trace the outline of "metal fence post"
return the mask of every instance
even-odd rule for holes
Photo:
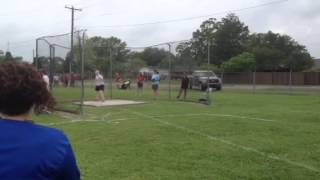
[[[255,94],[256,90],[256,70],[254,67],[253,76],[253,81],[252,79],[253,85],[253,94]]]
[[[54,66],[55,50],[55,49],[54,45],[49,45],[50,55],[49,70],[49,85],[51,92],[53,88],[53,80]]]
[[[113,89],[112,85],[113,77],[113,69],[112,54],[112,49],[111,44],[109,48],[110,53],[109,56],[110,70],[110,99],[114,98],[113,97],[113,94],[112,89]]]
[[[84,53],[85,39],[84,41],[85,36],[85,32],[83,32],[82,36],[82,40],[79,34],[78,39],[80,48],[80,52],[81,68],[81,90],[80,107],[80,111],[81,115],[83,115],[83,111],[84,95]]]
[[[211,103],[210,90],[209,83],[210,79],[210,75],[208,75],[207,82],[207,88],[206,86],[207,90],[206,88],[207,94],[207,105],[210,105]],[[208,57],[208,62],[207,66],[208,74],[210,70],[210,44],[209,39],[207,43],[208,47],[208,51],[207,54],[208,52],[208,56],[207,59]]]
[[[290,65],[289,79],[289,91],[291,95],[292,93],[292,68]]]
[[[36,55],[35,64],[37,69],[39,69],[39,63],[38,60],[39,62],[38,52],[39,54],[38,49],[38,43],[39,39],[37,37],[36,42]]]
[[[168,56],[169,64],[168,76],[169,80],[169,100],[171,100],[171,45],[172,44],[168,43],[169,51],[168,55],[169,57]]]

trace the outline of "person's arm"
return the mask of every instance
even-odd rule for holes
[[[63,164],[62,163],[61,171],[60,175],[59,180],[80,180],[80,172],[77,166],[75,157],[70,144],[69,144],[67,148],[66,153]]]

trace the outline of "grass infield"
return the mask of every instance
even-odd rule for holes
[[[114,90],[113,97],[125,99],[143,99],[147,104],[125,106],[105,107],[86,107],[84,116],[58,112],[48,115],[35,116],[36,122],[55,128],[62,129],[70,139],[74,149],[83,179],[94,180],[117,179],[139,180],[168,179],[288,179],[320,179],[320,95],[261,93],[254,94],[226,90],[212,93],[212,106],[207,106],[194,102],[204,93],[197,91],[190,91],[187,102],[175,100],[176,91],[172,91],[172,100],[168,100],[168,93],[160,92],[159,100],[152,100],[152,94],[150,90],[145,91],[143,97],[137,97],[135,90],[124,91]],[[79,96],[78,89],[64,88],[57,88],[53,91],[58,100],[71,100]],[[94,92],[90,89],[86,89],[86,99],[94,99]]]

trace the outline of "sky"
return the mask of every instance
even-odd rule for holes
[[[81,8],[81,11],[75,11],[75,29],[86,29],[88,37],[97,36],[109,37],[113,36],[117,37],[124,41],[131,47],[135,47],[148,46],[161,43],[183,40],[192,38],[192,32],[199,28],[200,24],[205,20],[209,18],[215,18],[220,19],[229,13],[233,12],[249,27],[250,33],[264,33],[270,30],[277,33],[286,34],[290,36],[301,44],[306,46],[311,55],[316,58],[320,58],[320,1],[316,0],[204,0],[89,0],[34,0],[30,1],[22,0],[1,1],[0,22],[0,50],[6,51],[8,50],[15,56],[23,56],[24,60],[31,61],[35,47],[35,39],[42,36],[67,33],[71,31],[71,11],[64,7],[73,5],[76,8]],[[161,23],[162,21],[178,20],[173,22]]]

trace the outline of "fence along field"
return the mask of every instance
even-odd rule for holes
[[[318,139],[319,133],[319,96],[309,92],[308,87],[300,89],[295,86],[317,81],[317,73],[309,74],[289,73],[224,73],[219,75],[224,84],[223,91],[212,91],[212,106],[207,106],[197,103],[198,99],[204,96],[204,92],[197,90],[189,90],[187,101],[180,101],[174,100],[181,83],[172,74],[180,74],[184,71],[191,73],[193,69],[188,64],[180,71],[171,64],[177,54],[168,45],[158,45],[167,52],[168,60],[163,63],[163,78],[160,84],[160,95],[157,100],[153,100],[150,81],[146,81],[143,96],[137,96],[135,84],[136,75],[144,66],[140,64],[134,64],[130,66],[122,62],[116,62],[117,54],[115,49],[107,51],[113,53],[106,54],[104,61],[105,68],[101,69],[105,77],[107,98],[142,100],[148,102],[142,105],[100,108],[84,107],[83,116],[58,112],[50,116],[44,115],[37,117],[38,121],[43,124],[63,129],[70,137],[74,146],[83,175],[83,179],[237,179],[318,179],[320,166],[318,153],[319,145]],[[65,108],[72,107],[70,100],[79,99],[81,93],[80,88],[54,86],[53,92],[60,102],[66,101]],[[113,83],[115,72],[120,71],[122,66],[125,71],[121,73],[124,79],[132,79],[132,88],[125,90],[117,89]],[[87,78],[86,86],[82,86],[84,91],[84,99],[91,100],[95,97],[91,78]],[[298,91],[299,95],[287,95],[277,91],[271,94],[266,92],[282,89],[286,92],[291,92],[290,87]],[[82,84],[77,82],[76,87]],[[238,87],[233,85],[245,85]]]

